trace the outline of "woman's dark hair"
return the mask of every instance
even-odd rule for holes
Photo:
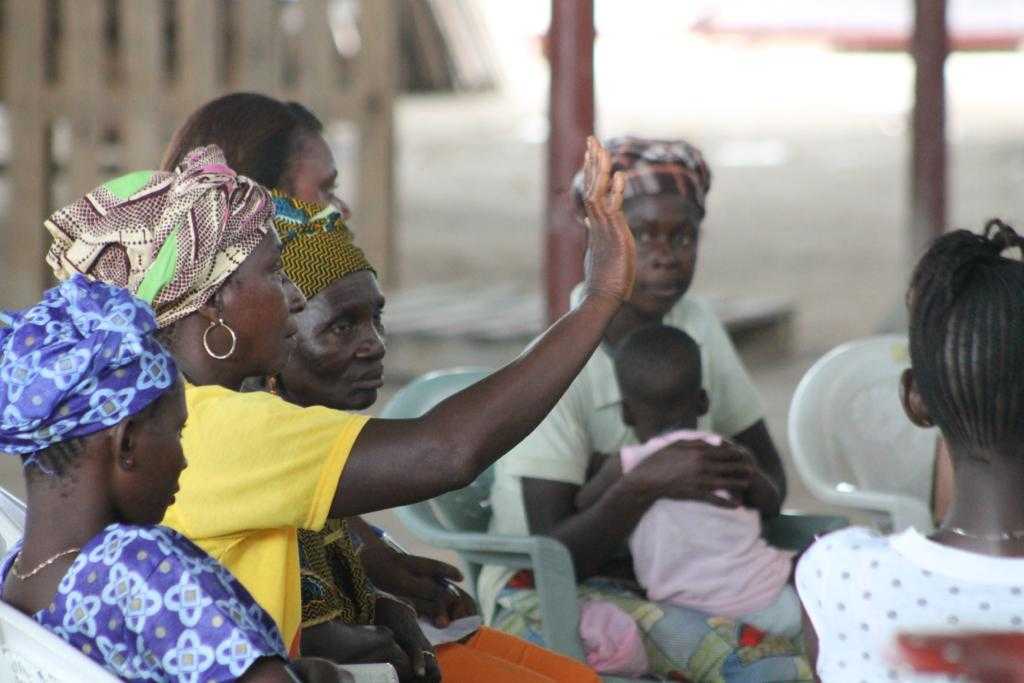
[[[934,422],[953,444],[998,449],[1024,443],[1024,263],[1002,256],[1006,249],[1024,246],[1024,241],[1012,228],[995,218],[987,223],[983,236],[961,229],[939,238],[917,264],[908,293],[910,320],[910,351],[917,388]]]
[[[77,462],[84,448],[84,442],[80,437],[55,443],[44,449],[22,458],[26,476],[31,479],[37,475],[49,477],[64,478]]]
[[[296,102],[285,102],[257,93],[233,93],[210,101],[192,114],[174,134],[161,164],[162,171],[173,170],[192,149],[214,143],[221,148],[229,165],[238,172],[269,188],[279,187],[286,176],[291,161],[304,136],[323,134],[323,124],[312,112]]]

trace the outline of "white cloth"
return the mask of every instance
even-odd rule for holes
[[[852,527],[822,537],[804,554],[797,567],[796,584],[804,607],[816,631],[819,645],[817,671],[823,683],[898,681],[924,682],[949,681],[948,677],[916,674],[900,666],[891,658],[895,633],[907,631],[1021,630],[1024,626],[1024,559],[993,557],[951,548],[931,541],[913,529],[887,537],[865,528]]]
[[[763,610],[774,604],[788,581],[792,568],[792,553],[773,548],[761,536],[760,512],[749,508],[725,508],[698,501],[664,499],[657,501],[647,510],[630,535],[629,544],[636,576],[651,602],[666,601],[717,616],[736,618]],[[704,441],[714,446],[721,444],[721,436],[704,432],[677,430],[654,438],[641,445],[624,447],[620,454],[623,474],[629,473],[647,458],[672,443],[681,440]],[[792,619],[777,627],[789,633],[800,622],[798,617],[795,625]],[[729,493],[721,490],[720,495],[728,499]],[[769,631],[776,632],[774,625]]]
[[[623,446],[637,442],[634,432],[622,422],[620,393],[610,355],[603,346],[597,349],[563,396],[538,428],[497,463],[491,497],[493,515],[489,529],[491,533],[527,535],[528,529],[522,497],[521,477],[560,481],[583,485],[593,452],[617,453]],[[685,330],[700,346],[704,387],[711,399],[711,411],[700,420],[699,428],[732,437],[763,419],[763,412],[757,392],[732,343],[708,302],[698,297],[684,296],[665,317],[664,323]],[[504,567],[486,566],[482,570],[478,585],[478,595],[483,613],[488,623],[493,615],[497,595],[515,571]],[[580,302],[582,289],[577,286],[572,299],[574,307]]]

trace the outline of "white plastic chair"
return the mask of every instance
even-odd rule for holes
[[[110,683],[119,680],[57,636],[38,625],[35,621],[7,604],[0,602],[0,681],[34,682],[53,681],[73,681]],[[0,486],[0,556],[23,536],[25,522],[25,504]]]
[[[25,504],[15,496],[4,488],[0,487],[0,557],[23,536],[25,525]]]
[[[24,683],[62,682],[89,683],[115,683],[118,679],[57,636],[40,626],[32,619],[7,604],[0,602],[0,681]]]
[[[904,414],[899,398],[899,377],[910,364],[906,335],[883,335],[851,342],[838,347],[817,361],[802,378],[792,400],[789,416],[789,437],[793,460],[800,476],[814,496],[827,503],[871,511],[881,516],[879,525],[883,530],[897,532],[911,526],[926,534],[933,529],[930,504],[937,430],[924,430],[913,425]]]

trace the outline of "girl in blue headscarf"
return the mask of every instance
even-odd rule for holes
[[[38,305],[2,318],[8,326],[0,329],[0,450],[23,458],[29,502],[25,536],[0,563],[0,597],[124,680],[285,682],[296,680],[286,663],[285,647],[273,620],[227,570],[183,536],[158,524],[177,491],[179,475],[186,465],[179,438],[187,417],[183,386],[173,359],[152,336],[157,324],[151,308],[124,290],[77,275],[48,291]]]

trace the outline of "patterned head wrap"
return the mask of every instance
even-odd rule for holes
[[[174,172],[139,171],[112,180],[52,215],[45,225],[54,240],[45,259],[59,280],[78,272],[128,289],[155,308],[158,325],[163,328],[199,309],[259,244],[269,229],[268,222],[273,215],[273,205],[267,190],[229,168],[219,147],[210,146],[193,150]]]
[[[711,182],[711,171],[700,151],[685,140],[657,140],[627,136],[610,139],[603,144],[612,156],[612,173],[622,171],[626,174],[625,199],[639,196],[669,194],[677,194],[689,199],[704,214],[706,210],[706,196],[709,191]],[[578,207],[582,207],[584,194],[582,170],[575,176],[573,186],[574,198]]]
[[[276,209],[274,224],[283,245],[282,258],[286,275],[294,282],[308,299],[314,296],[335,281],[351,273],[366,270],[376,273],[362,250],[354,244],[352,234],[346,225],[340,212],[332,206],[315,204],[303,201],[275,190],[271,192]]]
[[[142,410],[172,386],[178,374],[174,361],[152,336],[157,324],[151,308],[122,288],[90,280],[77,273],[68,280],[47,291],[41,302],[23,311],[2,316],[9,326],[0,328],[0,451],[15,454],[32,454],[58,442],[88,435],[116,424]]]

